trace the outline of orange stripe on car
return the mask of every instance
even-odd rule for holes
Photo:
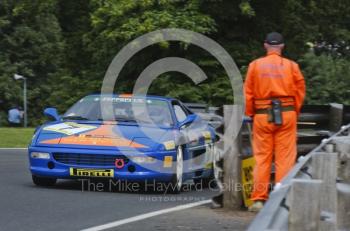
[[[141,148],[145,147],[144,145],[134,142],[131,140],[122,137],[118,135],[113,131],[112,126],[108,125],[101,125],[100,127],[92,131],[91,131],[77,135],[73,135],[60,138],[51,139],[40,142],[46,144],[64,144],[81,145],[104,146],[115,146],[117,147],[124,146],[136,148]]]
[[[119,94],[118,96],[121,98],[130,98],[134,95],[130,94]]]

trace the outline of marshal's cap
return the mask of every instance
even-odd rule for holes
[[[266,35],[266,37],[265,42],[270,45],[279,45],[284,43],[284,41],[283,37],[280,33],[276,32],[272,32]]]

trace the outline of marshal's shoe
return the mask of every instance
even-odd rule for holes
[[[258,212],[262,209],[264,205],[263,201],[255,201],[248,209],[248,211],[253,212]]]

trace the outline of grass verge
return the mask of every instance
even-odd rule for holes
[[[34,132],[34,128],[0,128],[0,148],[26,148],[30,142]]]

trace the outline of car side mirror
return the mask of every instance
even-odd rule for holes
[[[51,119],[51,120],[58,121],[60,120],[60,116],[59,116],[56,108],[46,108],[44,111],[44,115]]]
[[[188,125],[192,123],[196,120],[200,120],[200,117],[198,115],[194,114],[191,114],[187,116],[186,119],[181,122],[180,121],[179,127],[182,127]]]

